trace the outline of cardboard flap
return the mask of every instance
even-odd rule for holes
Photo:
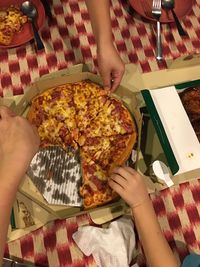
[[[101,225],[107,222],[111,221],[116,218],[126,214],[130,214],[130,209],[125,203],[123,200],[120,200],[120,201],[107,206],[108,207],[100,207],[97,209],[89,212],[89,214],[92,220],[95,224],[97,224]]]
[[[80,74],[82,72],[89,72],[92,68],[92,64],[79,64],[75,65],[70,67],[71,68],[67,68],[57,71],[58,72],[54,72],[47,74],[44,75],[37,80],[41,80],[40,81],[42,80],[49,79],[53,78],[54,79],[58,77],[71,75],[74,74]]]
[[[16,105],[14,100],[12,99],[10,99],[6,98],[8,99],[0,97],[0,106],[6,106],[12,109],[13,110],[14,109]]]

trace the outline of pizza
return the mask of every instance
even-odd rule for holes
[[[18,7],[11,6],[9,7],[4,9],[0,9],[0,44],[5,45],[10,45],[12,42],[14,35],[21,30],[22,26],[28,21],[28,17],[22,13]]]
[[[41,147],[50,146],[59,146],[65,149],[70,146],[80,151],[82,178],[82,184],[80,188],[80,195],[82,196],[84,208],[90,208],[105,204],[119,197],[108,185],[108,179],[113,169],[117,166],[123,165],[129,157],[137,141],[137,128],[133,117],[123,103],[118,99],[112,96],[99,85],[88,80],[78,82],[70,83],[51,88],[38,95],[32,99],[27,117],[30,122],[37,127],[41,142]]]
[[[180,97],[183,105],[189,118],[195,132],[199,141],[200,141],[200,87],[196,87],[192,88],[189,88],[180,93]]]
[[[87,156],[92,159],[104,169],[105,169],[109,166],[116,165],[121,166],[128,158],[131,152],[130,149],[132,148],[132,144],[136,139],[136,132],[135,130],[133,134],[115,135],[107,137],[88,137],[85,142],[84,146],[82,147],[81,152],[82,157]],[[123,154],[122,156],[122,152],[123,150]]]
[[[91,208],[105,204],[113,200],[118,198],[118,196],[108,185],[108,171],[104,169],[102,169],[101,165],[100,165],[95,162],[89,157],[84,157],[81,164],[84,182],[80,188],[80,193],[83,198],[84,202],[84,207],[87,208]]]

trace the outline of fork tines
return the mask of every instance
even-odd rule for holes
[[[155,15],[161,15],[161,0],[153,0],[152,7],[152,13]]]

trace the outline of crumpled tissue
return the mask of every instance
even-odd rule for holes
[[[132,260],[135,255],[135,247],[136,243],[135,239],[134,226],[132,219],[129,217],[124,216],[117,220],[111,222],[108,228],[102,228],[91,226],[87,226],[79,227],[77,232],[73,233],[73,238],[75,242],[84,254],[88,256],[92,254],[94,259],[99,267],[129,267]],[[131,267],[137,267],[138,265],[136,264]]]

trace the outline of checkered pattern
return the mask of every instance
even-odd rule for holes
[[[152,200],[157,217],[164,234],[177,258],[182,262],[184,258],[189,252],[200,253],[200,179],[199,179],[193,181],[184,183],[170,189],[164,190],[156,194],[151,195]],[[6,249],[6,254],[13,255],[28,260],[37,264],[40,266],[65,267],[97,267],[92,256],[88,257],[84,256],[77,246],[75,244],[72,238],[73,233],[78,229],[78,226],[87,225],[94,225],[88,215],[82,215],[65,220],[58,220],[50,223],[18,240],[9,243]],[[140,259],[140,266],[142,267],[146,266],[143,256],[138,259]]]
[[[94,64],[91,71],[96,71],[96,46],[84,0],[52,0],[51,5],[54,16],[54,21],[45,24],[41,31],[41,35],[45,46],[45,51],[36,52],[33,43],[29,43],[17,48],[6,50],[0,50],[0,96],[9,96],[23,94],[24,88],[33,82],[42,75],[83,62]],[[185,183],[171,189],[167,189],[151,197],[162,229],[174,252],[181,261],[191,251],[200,253],[200,180],[196,180],[189,183]],[[72,235],[80,225],[93,224],[87,214],[65,220],[58,220],[51,223],[18,240],[9,243],[6,249],[6,253],[31,261],[41,266],[97,267],[92,257],[85,257],[72,240]],[[155,71],[166,67],[166,62],[159,66],[155,59],[155,27],[137,14],[130,15],[127,11],[127,0],[112,0],[111,11],[114,41],[124,62],[137,64],[142,72]],[[182,21],[189,35],[184,41],[180,38],[174,24],[162,26],[164,58],[169,59],[200,52],[200,11],[200,0],[196,0],[191,14]]]
[[[78,227],[81,226],[91,224],[89,225],[94,225],[90,219],[87,215],[80,215],[82,216],[75,217],[65,220],[58,220],[54,221],[26,236],[13,242],[9,243],[6,249],[6,256],[10,255],[8,254],[22,258],[37,265],[42,267],[46,266],[55,267],[97,267],[92,256],[85,257],[76,245],[72,238],[72,234],[77,231]]]
[[[0,50],[0,96],[9,96],[23,94],[24,88],[41,76],[45,74],[83,62],[92,64],[91,72],[97,70],[95,38],[93,36],[88,14],[84,0],[49,0],[55,18],[50,22],[46,22],[40,33],[42,37],[45,47],[45,51],[36,52],[34,48],[33,41],[17,48]],[[115,44],[122,58],[125,63],[134,63],[138,65],[139,69],[143,72],[155,71],[161,69],[166,68],[166,61],[158,65],[155,59],[155,25],[153,25],[134,12],[128,13],[129,7],[126,0],[111,0],[111,11],[113,34]],[[200,52],[200,14],[199,10],[200,6],[200,0],[196,0],[190,15],[185,17],[183,21],[184,26],[188,33],[189,37],[182,40],[178,34],[174,23],[162,26],[163,51],[165,59],[170,59]]]
[[[180,259],[182,261],[189,252],[200,253],[200,180],[197,179],[193,181],[184,183],[177,186],[173,188],[162,191],[157,195],[152,195],[152,199],[157,216],[162,229],[171,247]]]

